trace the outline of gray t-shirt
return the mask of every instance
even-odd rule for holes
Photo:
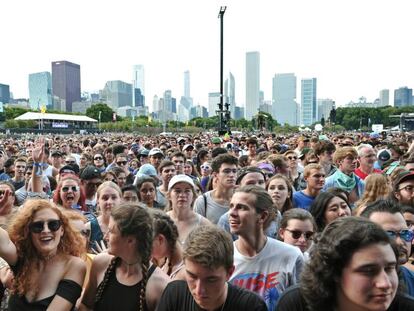
[[[217,224],[221,216],[228,211],[229,207],[228,205],[222,205],[213,200],[211,196],[211,191],[207,191],[204,195],[198,197],[195,202],[194,207],[194,211],[199,214],[205,217],[209,220],[214,224]]]

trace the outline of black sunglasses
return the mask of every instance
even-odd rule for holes
[[[49,220],[47,221],[38,221],[34,222],[29,225],[29,228],[32,233],[41,233],[44,229],[45,222],[50,231],[55,232],[60,228],[62,224],[60,220]]]
[[[67,192],[70,190],[72,190],[72,192],[78,192],[80,188],[78,187],[80,186],[70,186],[72,187],[64,186],[66,187],[62,187],[61,190],[66,193]]]
[[[115,163],[119,164],[117,165],[126,165],[127,163],[127,161],[120,161]]]
[[[94,160],[103,160],[103,158],[101,157],[95,157]]]
[[[305,232],[304,232],[297,230],[290,230],[286,228],[285,230],[289,231],[294,239],[299,239],[303,234],[306,240],[308,240],[312,238],[314,234],[315,233],[311,231]]]
[[[66,164],[74,164],[77,162],[75,161],[65,161]]]
[[[91,230],[87,229],[84,229],[80,231],[81,235],[83,235],[85,237],[89,238],[91,233]]]

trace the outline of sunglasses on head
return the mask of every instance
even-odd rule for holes
[[[29,226],[29,228],[32,233],[41,233],[44,229],[44,225],[46,224],[49,230],[53,232],[55,232],[60,228],[62,224],[60,220],[50,220],[46,221],[40,221],[32,222]]]
[[[315,233],[311,231],[305,232],[303,232],[299,230],[290,230],[286,228],[285,230],[289,231],[294,239],[298,239],[303,235],[306,240],[308,240],[312,238],[314,234]]]
[[[67,192],[70,190],[73,192],[78,192],[80,188],[78,187],[80,186],[70,186],[72,187],[64,186],[66,187],[62,187],[61,190],[66,193]]]

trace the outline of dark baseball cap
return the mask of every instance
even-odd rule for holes
[[[414,172],[412,171],[404,171],[400,173],[399,173],[395,179],[393,185],[394,192],[398,190],[398,186],[403,182],[407,181],[408,180],[414,179]]]
[[[76,164],[69,164],[71,165],[66,165],[62,167],[59,171],[59,173],[60,175],[69,173],[70,174],[80,175],[79,174],[80,170],[78,165]]]
[[[96,178],[101,178],[101,174],[99,170],[99,169],[92,165],[88,165],[88,166],[84,168],[80,176],[81,179],[84,180],[90,180]]]

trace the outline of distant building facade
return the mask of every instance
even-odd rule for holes
[[[31,109],[35,110],[39,110],[43,105],[49,110],[53,108],[52,80],[50,72],[41,72],[29,74],[29,101]]]
[[[323,117],[327,122],[330,116],[330,111],[335,108],[335,101],[331,99],[319,99],[317,100],[318,106],[318,117],[316,121],[320,121],[322,118]]]
[[[308,79],[302,79],[301,84],[301,125],[307,126],[312,124],[317,121],[318,112],[317,109],[317,99],[316,101],[317,95],[317,82],[316,78],[312,78]]]
[[[251,120],[253,116],[257,114],[259,106],[260,100],[260,53],[255,51],[256,52],[246,52],[246,91],[245,112],[245,116],[247,120]]]
[[[220,102],[220,93],[218,92],[210,92],[208,95],[208,116],[211,117],[216,116],[216,110],[220,109],[219,108],[218,105]]]
[[[378,107],[382,107],[390,105],[389,96],[389,91],[388,89],[384,89],[380,91],[379,99],[379,103]]]
[[[294,73],[283,73],[281,74],[277,74],[273,77],[272,90],[272,115],[275,120],[280,124],[299,125],[298,114],[298,105],[296,101],[297,83],[296,77]]]
[[[407,87],[401,87],[395,90],[394,91],[394,106],[396,107],[400,107],[409,106],[413,104],[412,95],[412,89],[411,89]]]
[[[8,104],[10,101],[10,86],[5,84],[0,84],[0,102],[3,104]]]
[[[132,106],[132,84],[128,83],[118,80],[106,82],[104,89],[101,92],[101,97],[104,102],[116,112],[118,108],[126,106]]]
[[[52,63],[52,85],[53,95],[60,99],[65,101],[65,112],[72,112],[72,102],[81,100],[81,84],[80,69],[80,65],[66,61],[57,61]]]

